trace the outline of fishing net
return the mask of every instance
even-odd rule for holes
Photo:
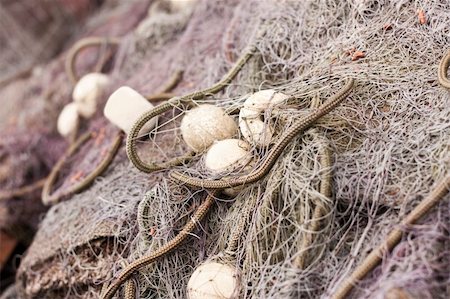
[[[39,224],[48,208],[41,201],[41,190],[46,177],[67,148],[68,143],[56,131],[56,123],[57,117],[63,106],[71,100],[72,86],[64,71],[65,52],[44,65],[48,60],[63,49],[64,43],[68,47],[77,39],[85,35],[105,34],[105,28],[109,28],[112,34],[122,35],[128,32],[146,12],[148,3],[141,1],[131,1],[121,5],[114,1],[108,1],[96,15],[97,23],[89,22],[80,27],[79,22],[99,4],[77,2],[72,5],[47,1],[37,4],[24,3],[27,1],[1,1],[0,6],[1,13],[9,14],[7,19],[2,17],[0,73],[0,95],[2,106],[0,110],[0,229],[7,232],[21,243],[16,250],[20,253],[30,244]],[[102,145],[97,138],[87,158],[92,163],[86,171],[93,168],[111,142],[110,133],[107,138],[103,138]],[[93,61],[103,52],[96,49],[89,49],[82,53],[83,63],[76,63],[81,73],[93,67]],[[92,130],[101,132],[106,123],[104,119],[98,120],[99,113],[92,122],[84,121],[80,132]],[[8,273],[2,271],[2,289],[9,284]],[[16,258],[11,258],[7,266],[15,270],[18,265]],[[122,24],[111,26],[120,18],[128,20]],[[70,174],[65,170],[69,180],[78,170],[74,169]],[[115,128],[104,128],[106,133],[117,132]],[[27,63],[27,72],[22,72],[23,63]],[[57,184],[61,185],[65,179],[61,177]],[[36,39],[34,34],[38,35],[40,39]],[[16,62],[16,58],[20,60],[20,64]],[[73,36],[72,41],[68,38]]]
[[[200,1],[193,7],[174,10],[159,7],[131,34],[124,38],[116,54],[112,75],[116,83],[129,85],[143,94],[154,93],[176,70],[183,69],[183,79],[173,92],[179,95],[210,86],[221,78],[249,44],[256,44],[257,53],[223,92],[206,97],[194,104],[212,103],[231,112],[241,107],[248,95],[258,90],[272,88],[295,97],[265,114],[279,134],[308,112],[314,101],[322,101],[337,91],[348,77],[355,78],[356,84],[348,98],[315,126],[292,141],[265,178],[242,189],[235,198],[220,195],[210,212],[188,239],[171,254],[134,274],[142,298],[186,298],[186,285],[195,268],[207,260],[220,260],[240,269],[239,298],[329,298],[352,271],[449,170],[450,111],[449,92],[437,83],[437,64],[450,45],[450,5],[445,1],[327,1],[310,2],[237,1],[215,3]],[[205,192],[172,182],[165,171],[149,174],[139,173],[120,150],[111,167],[87,190],[51,208],[19,269],[17,287],[21,296],[29,298],[98,297],[102,288],[132,261],[165,244],[178,233],[205,196]],[[400,228],[407,232],[400,243],[366,279],[356,285],[353,298],[384,298],[404,296],[427,298],[447,298],[449,282],[449,196],[417,225]],[[162,161],[187,151],[180,134],[179,121],[190,107],[177,107],[160,118],[156,131],[138,141],[139,153],[145,161]],[[211,177],[200,156],[179,166],[178,170],[199,177]],[[254,168],[269,151],[265,147],[252,149]],[[324,196],[320,185],[332,174],[332,196]],[[325,147],[330,153],[332,164],[327,168],[322,151]],[[244,168],[228,175],[240,175],[249,170]],[[417,14],[425,11],[425,22]]]
[[[30,62],[30,75],[26,78],[20,78],[0,88],[0,96],[2,100],[2,109],[0,109],[0,124],[2,131],[0,138],[0,158],[1,162],[0,189],[0,207],[1,217],[0,228],[10,231],[29,229],[33,231],[37,229],[37,225],[46,209],[39,200],[43,181],[65,150],[68,142],[59,136],[56,131],[56,121],[59,113],[65,104],[71,101],[72,86],[64,71],[64,54],[57,57],[44,67],[32,59],[39,58],[41,63],[45,63],[44,56],[33,57],[32,53],[26,52],[30,61],[20,58],[22,62]],[[135,1],[122,5],[109,3],[100,10],[95,18],[98,22],[89,22],[82,27],[80,35],[97,34],[105,34],[105,28],[109,28],[112,35],[122,35],[128,32],[146,12],[148,3]],[[6,1],[0,6],[1,10],[11,11],[22,19],[29,14],[35,16],[37,20],[31,19],[39,28],[28,28],[28,22],[22,33],[28,29],[36,31],[49,27],[48,34],[53,46],[63,47],[58,38],[53,36],[54,28],[60,26],[56,32],[67,35],[74,32],[62,32],[76,20],[69,18],[64,21],[64,26],[58,23],[64,14],[59,6],[55,7],[46,2],[34,15],[29,4],[20,1],[16,2]],[[88,49],[81,53],[76,66],[82,74],[95,66],[95,59],[103,52],[98,49]],[[109,137],[113,136],[114,128],[105,128],[106,122],[99,113],[90,121],[84,120],[79,131],[105,131]],[[85,163],[88,172],[95,167],[97,160],[91,156],[100,158],[105,149],[111,142],[111,138],[95,139],[96,151],[91,149]],[[11,36],[0,51],[6,59],[10,50],[15,55],[21,55],[22,51],[14,51],[18,41]],[[9,71],[21,69],[17,64],[11,64],[11,69],[5,64],[0,75],[8,76]],[[69,181],[79,170],[68,167],[62,170]],[[45,46],[45,39],[34,43],[36,47],[23,47],[33,51]],[[120,16],[127,21],[120,25],[111,26]],[[49,48],[44,55],[54,55],[55,51]],[[17,28],[6,23],[4,28],[12,28],[14,33]],[[55,183],[62,186],[64,177]],[[0,63],[13,63],[10,58]],[[76,15],[77,5],[85,5],[80,2],[73,8]],[[24,240],[29,243],[31,236]],[[50,12],[56,15],[50,18]],[[1,19],[7,23],[10,19]],[[70,28],[79,29],[79,27],[73,26]],[[130,13],[134,17],[127,17]]]
[[[31,71],[33,67],[38,61],[45,62],[57,53],[62,44],[63,40],[70,35],[70,26],[74,27],[75,23],[75,16],[57,1],[47,1],[34,5],[26,1],[12,1],[4,0],[0,2],[0,22],[1,26],[0,37],[0,53],[2,53],[0,60],[0,85],[5,84],[16,78],[24,76]],[[27,19],[27,22],[22,22],[23,19]]]

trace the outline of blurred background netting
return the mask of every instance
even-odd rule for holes
[[[71,100],[72,85],[64,71],[64,59],[68,50],[78,40],[86,36],[99,35],[119,36],[127,33],[146,13],[149,1],[118,1],[62,0],[22,1],[0,0],[0,196],[0,239],[1,247],[0,262],[1,272],[0,290],[2,291],[12,283],[19,263],[18,257],[29,246],[38,227],[48,208],[41,203],[41,191],[43,182],[52,168],[68,147],[68,142],[56,132],[56,119],[63,106]],[[102,54],[98,49],[88,49],[82,53],[77,65],[80,73],[87,72]],[[98,129],[100,125],[86,122],[81,129],[86,131]],[[104,151],[99,144],[98,152]],[[105,145],[112,140],[107,139]],[[120,23],[120,18],[126,21]]]

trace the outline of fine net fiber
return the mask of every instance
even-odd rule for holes
[[[248,95],[256,91],[271,88],[291,96],[290,100],[264,112],[264,124],[274,126],[277,136],[340,89],[347,78],[355,78],[355,84],[348,98],[303,134],[296,136],[264,179],[240,189],[236,197],[218,195],[209,213],[187,240],[171,254],[142,269],[132,277],[137,283],[141,298],[185,298],[187,281],[195,269],[205,261],[218,260],[239,268],[239,298],[330,298],[342,281],[386,236],[449,170],[450,93],[437,83],[437,66],[450,47],[450,5],[447,1],[326,0],[320,1],[246,1],[234,4],[200,1],[188,15],[178,15],[173,22],[163,17],[164,33],[172,35],[173,39],[151,33],[129,37],[127,47],[117,50],[124,57],[121,66],[112,71],[138,90],[154,91],[177,69],[183,69],[183,79],[172,92],[181,95],[213,85],[228,71],[250,43],[256,46],[256,53],[232,82],[221,92],[194,102],[193,106],[206,103],[223,107],[237,121],[238,115],[231,112],[241,108]],[[122,156],[90,189],[51,209],[34,244],[43,243],[45,231],[70,224],[64,218],[83,203],[92,208],[91,223],[110,218],[114,227],[96,240],[107,240],[109,251],[79,253],[65,250],[67,244],[60,242],[49,264],[70,263],[73,277],[87,277],[82,284],[66,281],[59,286],[50,284],[39,293],[26,288],[31,297],[52,292],[62,297],[69,287],[72,295],[78,292],[87,297],[98,297],[103,284],[111,281],[127,264],[164,245],[178,233],[205,197],[205,190],[187,187],[171,180],[166,170],[150,174],[140,173]],[[355,298],[383,298],[397,294],[420,294],[421,298],[446,298],[450,277],[446,268],[449,262],[448,217],[448,197],[417,225],[402,228],[406,233],[400,243],[366,279],[357,284],[351,296]],[[188,151],[181,137],[179,123],[191,106],[180,106],[164,114],[149,137],[139,136],[138,151],[146,161],[162,161]],[[204,156],[199,155],[175,168],[194,177],[215,178],[203,166]],[[252,147],[253,162],[225,175],[239,176],[258,166],[271,149]],[[22,272],[20,278],[35,286],[49,270],[41,264],[33,274]],[[79,266],[94,256],[97,263],[88,270]],[[65,242],[75,242],[76,232],[64,232]],[[90,241],[83,240],[76,243],[78,250],[89,248]],[[327,176],[331,176],[331,196],[324,190]],[[164,50],[151,40],[162,38],[167,46]],[[425,11],[426,23],[421,24],[417,10]],[[325,162],[328,154],[331,165]],[[257,35],[263,27],[264,35]]]

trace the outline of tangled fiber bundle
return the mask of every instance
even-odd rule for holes
[[[0,60],[0,86],[1,86],[15,79],[25,76],[30,73],[33,67],[38,61],[41,63],[51,58],[60,48],[64,39],[70,34],[69,27],[76,24],[73,12],[67,11],[65,7],[56,1],[47,1],[34,6],[26,1],[3,1],[0,4],[0,22],[1,26],[0,37],[0,53],[2,53]],[[25,18],[28,22],[20,22]]]
[[[46,175],[49,170],[55,163],[55,158],[64,150],[64,142],[58,139],[54,134],[30,135],[27,132],[19,131],[17,135],[13,135],[10,131],[5,130],[0,136],[0,229],[10,232],[18,239],[27,245],[31,242],[33,233],[37,228],[43,214],[47,209],[42,204],[40,200],[40,192]]]
[[[311,101],[326,98],[335,92],[346,78],[355,78],[357,83],[348,99],[311,129],[291,142],[265,178],[246,187],[233,199],[221,196],[190,239],[179,246],[174,253],[141,270],[131,278],[138,283],[141,298],[186,298],[186,284],[194,269],[205,260],[223,260],[241,269],[239,298],[329,298],[364,257],[384,239],[389,231],[431,190],[432,186],[449,172],[450,94],[437,83],[437,66],[450,44],[450,4],[445,1],[303,1],[282,3],[258,1],[241,2],[236,5],[199,2],[189,17],[177,15],[173,24],[164,18],[164,25],[173,39],[164,37],[164,51],[152,40],[163,38],[154,34],[130,36],[119,50],[118,65],[113,74],[139,90],[151,92],[177,69],[184,69],[183,80],[175,92],[180,94],[210,86],[219,80],[251,40],[255,42],[258,52],[223,93],[202,99],[197,103],[213,103],[230,111],[240,108],[248,93],[272,87],[296,98],[284,104],[274,116],[277,131],[282,132],[311,107]],[[110,281],[130,262],[164,245],[181,229],[204,196],[202,191],[175,184],[167,178],[166,173],[138,174],[131,164],[116,161],[116,166],[110,170],[87,191],[52,208],[21,267],[19,290],[28,297],[73,296],[97,297],[101,292],[101,285]],[[383,264],[357,286],[352,294],[353,298],[379,298],[420,293],[422,298],[447,298],[450,279],[447,269],[449,262],[449,196],[417,225],[400,228],[408,232],[392,253],[385,256]],[[156,161],[184,152],[177,124],[188,106],[167,113],[150,137],[139,143],[142,151],[152,151],[144,159]],[[97,227],[106,218],[112,226],[104,236],[77,230],[58,232],[58,227],[85,228]],[[179,170],[208,177],[200,157],[180,166]],[[332,196],[324,196],[319,189],[325,173],[333,173]],[[47,256],[37,258],[35,254],[48,241],[48,237],[61,238]],[[325,167],[320,152],[324,141],[331,152],[332,167]],[[74,226],[67,215],[78,215],[72,221],[89,220]],[[426,23],[418,19],[417,10],[425,11]],[[269,149],[254,149],[256,156],[264,156]],[[53,278],[50,267],[59,267],[58,279]],[[265,27],[265,37],[257,38],[258,27]],[[318,205],[324,208],[318,218],[314,211]],[[235,233],[237,223],[243,223],[240,234]],[[311,223],[319,223],[316,230],[310,230]],[[138,203],[145,199],[138,213]]]
[[[414,296],[422,298],[430,298],[442,296],[446,296],[446,290],[442,287],[448,284],[448,277],[447,270],[450,260],[450,253],[448,250],[448,243],[449,204],[447,200],[441,204],[436,212],[427,216],[424,220],[422,224],[417,225],[410,229],[406,229],[407,237],[395,247],[389,259],[385,261],[382,265],[361,287],[372,293],[374,298],[380,298],[392,296]],[[367,285],[375,280],[377,282],[373,285]]]
[[[126,166],[119,164],[108,171],[108,177],[98,181],[95,190],[90,190],[83,194],[74,196],[74,200],[67,201],[65,205],[57,205],[47,213],[46,217],[42,224],[45,229],[39,230],[27,258],[22,261],[21,269],[35,269],[25,274],[19,270],[18,277],[20,278],[16,285],[21,297],[52,298],[76,296],[82,294],[87,297],[92,297],[97,290],[98,283],[105,279],[104,274],[110,271],[110,266],[120,259],[121,255],[129,251],[130,243],[134,236],[132,229],[134,225],[133,220],[138,201],[141,199],[140,193],[145,184],[143,176],[135,172],[130,172],[128,177],[124,176]],[[59,234],[62,226],[65,234]],[[111,184],[115,184],[117,188],[110,188]],[[63,253],[60,248],[66,248]],[[99,203],[103,209],[98,208]],[[93,258],[93,254],[98,258]]]
[[[66,149],[67,143],[56,131],[56,121],[59,113],[65,104],[71,100],[72,85],[64,71],[64,61],[65,53],[56,57],[48,65],[36,65],[35,59],[39,58],[39,63],[44,63],[46,59],[55,54],[54,46],[61,50],[61,36],[74,32],[64,31],[74,20],[68,17],[63,18],[63,9],[53,1],[40,3],[42,11],[24,1],[3,1],[0,5],[0,14],[4,15],[11,11],[10,16],[1,20],[3,30],[0,34],[1,43],[0,94],[2,109],[0,109],[0,219],[0,228],[10,231],[21,230],[25,226],[35,231],[45,209],[40,202],[40,192],[45,178]],[[122,35],[128,32],[139,20],[146,11],[148,4],[142,1],[134,1],[120,5],[111,2],[95,17],[96,23],[90,22],[83,27],[82,34],[101,34]],[[89,172],[93,166],[85,162],[90,158],[100,156],[105,147],[98,146],[96,151],[91,149],[87,156],[79,155],[74,163],[77,169],[63,169],[69,178],[81,169]],[[81,53],[77,66],[79,72],[84,72],[92,68],[99,51],[95,49]],[[105,120],[99,117],[102,113],[98,113],[91,122],[84,122],[79,131],[95,131],[105,126]],[[20,74],[23,66],[12,62],[16,60],[9,55],[20,56],[20,61],[27,64],[27,74]],[[89,3],[80,1],[71,8],[78,9],[88,9]],[[19,20],[28,19],[21,32],[20,27],[14,25]],[[10,77],[12,71],[21,76],[11,76],[15,81],[2,81],[3,77]],[[26,39],[27,34],[37,34],[41,38],[38,43],[34,38]],[[117,25],[111,24],[126,17],[126,22]],[[108,138],[104,138],[107,145],[112,141]],[[44,39],[41,31],[45,31]],[[31,42],[34,46],[26,46]],[[107,99],[101,99],[102,104]],[[6,27],[12,31],[7,32]],[[43,48],[47,49],[42,53]]]

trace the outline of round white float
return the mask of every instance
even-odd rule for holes
[[[232,118],[226,114],[225,110],[219,107],[212,105],[201,105],[188,111],[181,121],[180,129],[184,140],[189,147],[196,152],[203,152],[217,140],[221,140],[233,137],[238,132],[238,127]]]
[[[189,280],[187,287],[187,294],[189,299],[226,299],[237,298],[239,290],[239,274],[236,268],[228,265],[215,262],[208,262],[198,267],[194,272]]]
[[[246,100],[243,107],[240,112],[239,117],[239,126],[243,137],[250,143],[260,147],[267,146],[271,143],[273,135],[273,129],[271,124],[267,121],[263,121],[263,115],[265,110],[270,109],[289,98],[287,95],[277,92],[272,89],[267,90],[263,90],[255,93]]]
[[[69,136],[69,135],[75,131],[79,123],[79,117],[77,108],[76,104],[72,102],[68,104],[63,108],[58,117],[57,124],[57,129],[59,133],[60,134],[65,137]]]
[[[77,83],[74,88],[72,95],[73,100],[77,105],[78,111],[81,116],[88,118],[92,116],[96,111],[97,101],[110,81],[107,75],[99,73],[89,73],[81,78]]]
[[[245,166],[246,162],[247,164],[251,158],[251,155],[249,151],[250,145],[246,142],[242,140],[236,139],[226,139],[224,140],[216,141],[208,150],[206,154],[205,161],[205,167],[209,170],[216,173],[233,171],[239,167]]]

